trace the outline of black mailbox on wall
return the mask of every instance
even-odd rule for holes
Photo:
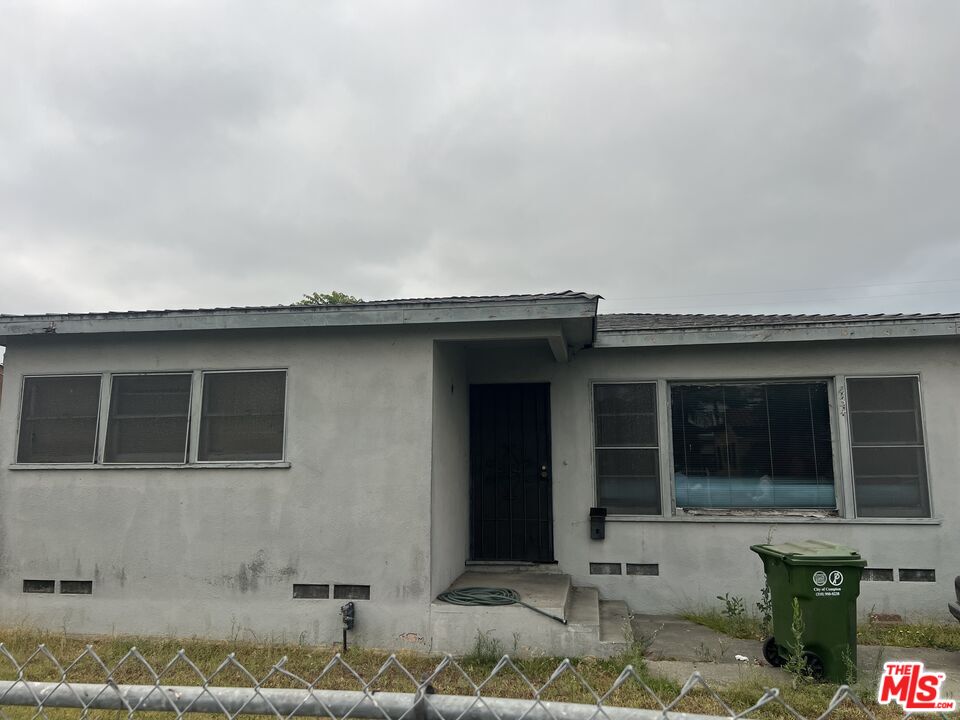
[[[603,507],[594,507],[590,509],[590,537],[594,540],[603,540],[605,537],[605,522],[607,513],[607,509]]]

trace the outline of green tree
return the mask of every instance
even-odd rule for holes
[[[364,302],[361,298],[357,298],[353,296],[339,291],[334,290],[329,293],[322,293],[314,292],[311,294],[304,294],[301,299],[292,304],[292,306],[335,305],[342,305],[355,304]]]

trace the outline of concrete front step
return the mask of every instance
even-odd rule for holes
[[[550,655],[566,657],[615,655],[627,648],[628,609],[625,603],[616,601],[601,601],[596,587],[573,587],[568,575],[559,573],[491,572],[475,572],[472,567],[452,584],[451,589],[470,587],[506,587],[516,590],[523,601],[552,615],[566,619],[566,624],[547,618],[521,605],[487,607],[477,606],[461,606],[435,601],[431,605],[432,650],[467,655],[478,647],[478,636],[484,644],[496,643],[500,651],[514,655]]]
[[[599,639],[601,643],[607,643],[613,645],[622,645],[625,650],[632,633],[630,626],[630,614],[629,609],[625,602],[612,600],[600,600],[599,605]]]
[[[571,591],[569,608],[567,616],[568,627],[579,630],[583,629],[598,632],[600,627],[599,594],[595,588],[589,587],[572,587]]]
[[[515,571],[477,571],[471,568],[452,583],[449,589],[456,589],[470,587],[511,588],[519,594],[522,601],[542,611],[559,618],[565,620],[572,586],[570,576],[565,574]]]
[[[558,563],[544,563],[509,561],[466,561],[465,566],[467,571],[492,573],[511,572],[562,574]]]

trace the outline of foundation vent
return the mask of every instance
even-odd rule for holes
[[[862,581],[873,581],[892,582],[894,579],[894,571],[890,568],[864,568],[862,575]]]
[[[325,584],[293,584],[293,599],[329,599],[329,585]]]
[[[92,594],[92,581],[86,580],[60,580],[60,594],[77,594],[88,595]]]
[[[357,600],[370,600],[370,585],[334,585],[334,598],[338,599]]]
[[[589,565],[591,575],[622,575],[622,567],[621,563],[608,563],[604,562],[596,563],[591,562]]]
[[[51,594],[55,592],[55,580],[41,580],[23,579],[23,593],[36,593]]]
[[[901,568],[899,571],[899,580],[902,582],[936,582],[935,569],[907,569]]]
[[[643,576],[659,576],[659,564],[650,564],[628,563],[626,565],[626,575]]]

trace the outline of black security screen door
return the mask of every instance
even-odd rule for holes
[[[549,384],[471,385],[470,398],[471,523],[471,557],[475,560],[494,560],[548,562],[553,560]]]

